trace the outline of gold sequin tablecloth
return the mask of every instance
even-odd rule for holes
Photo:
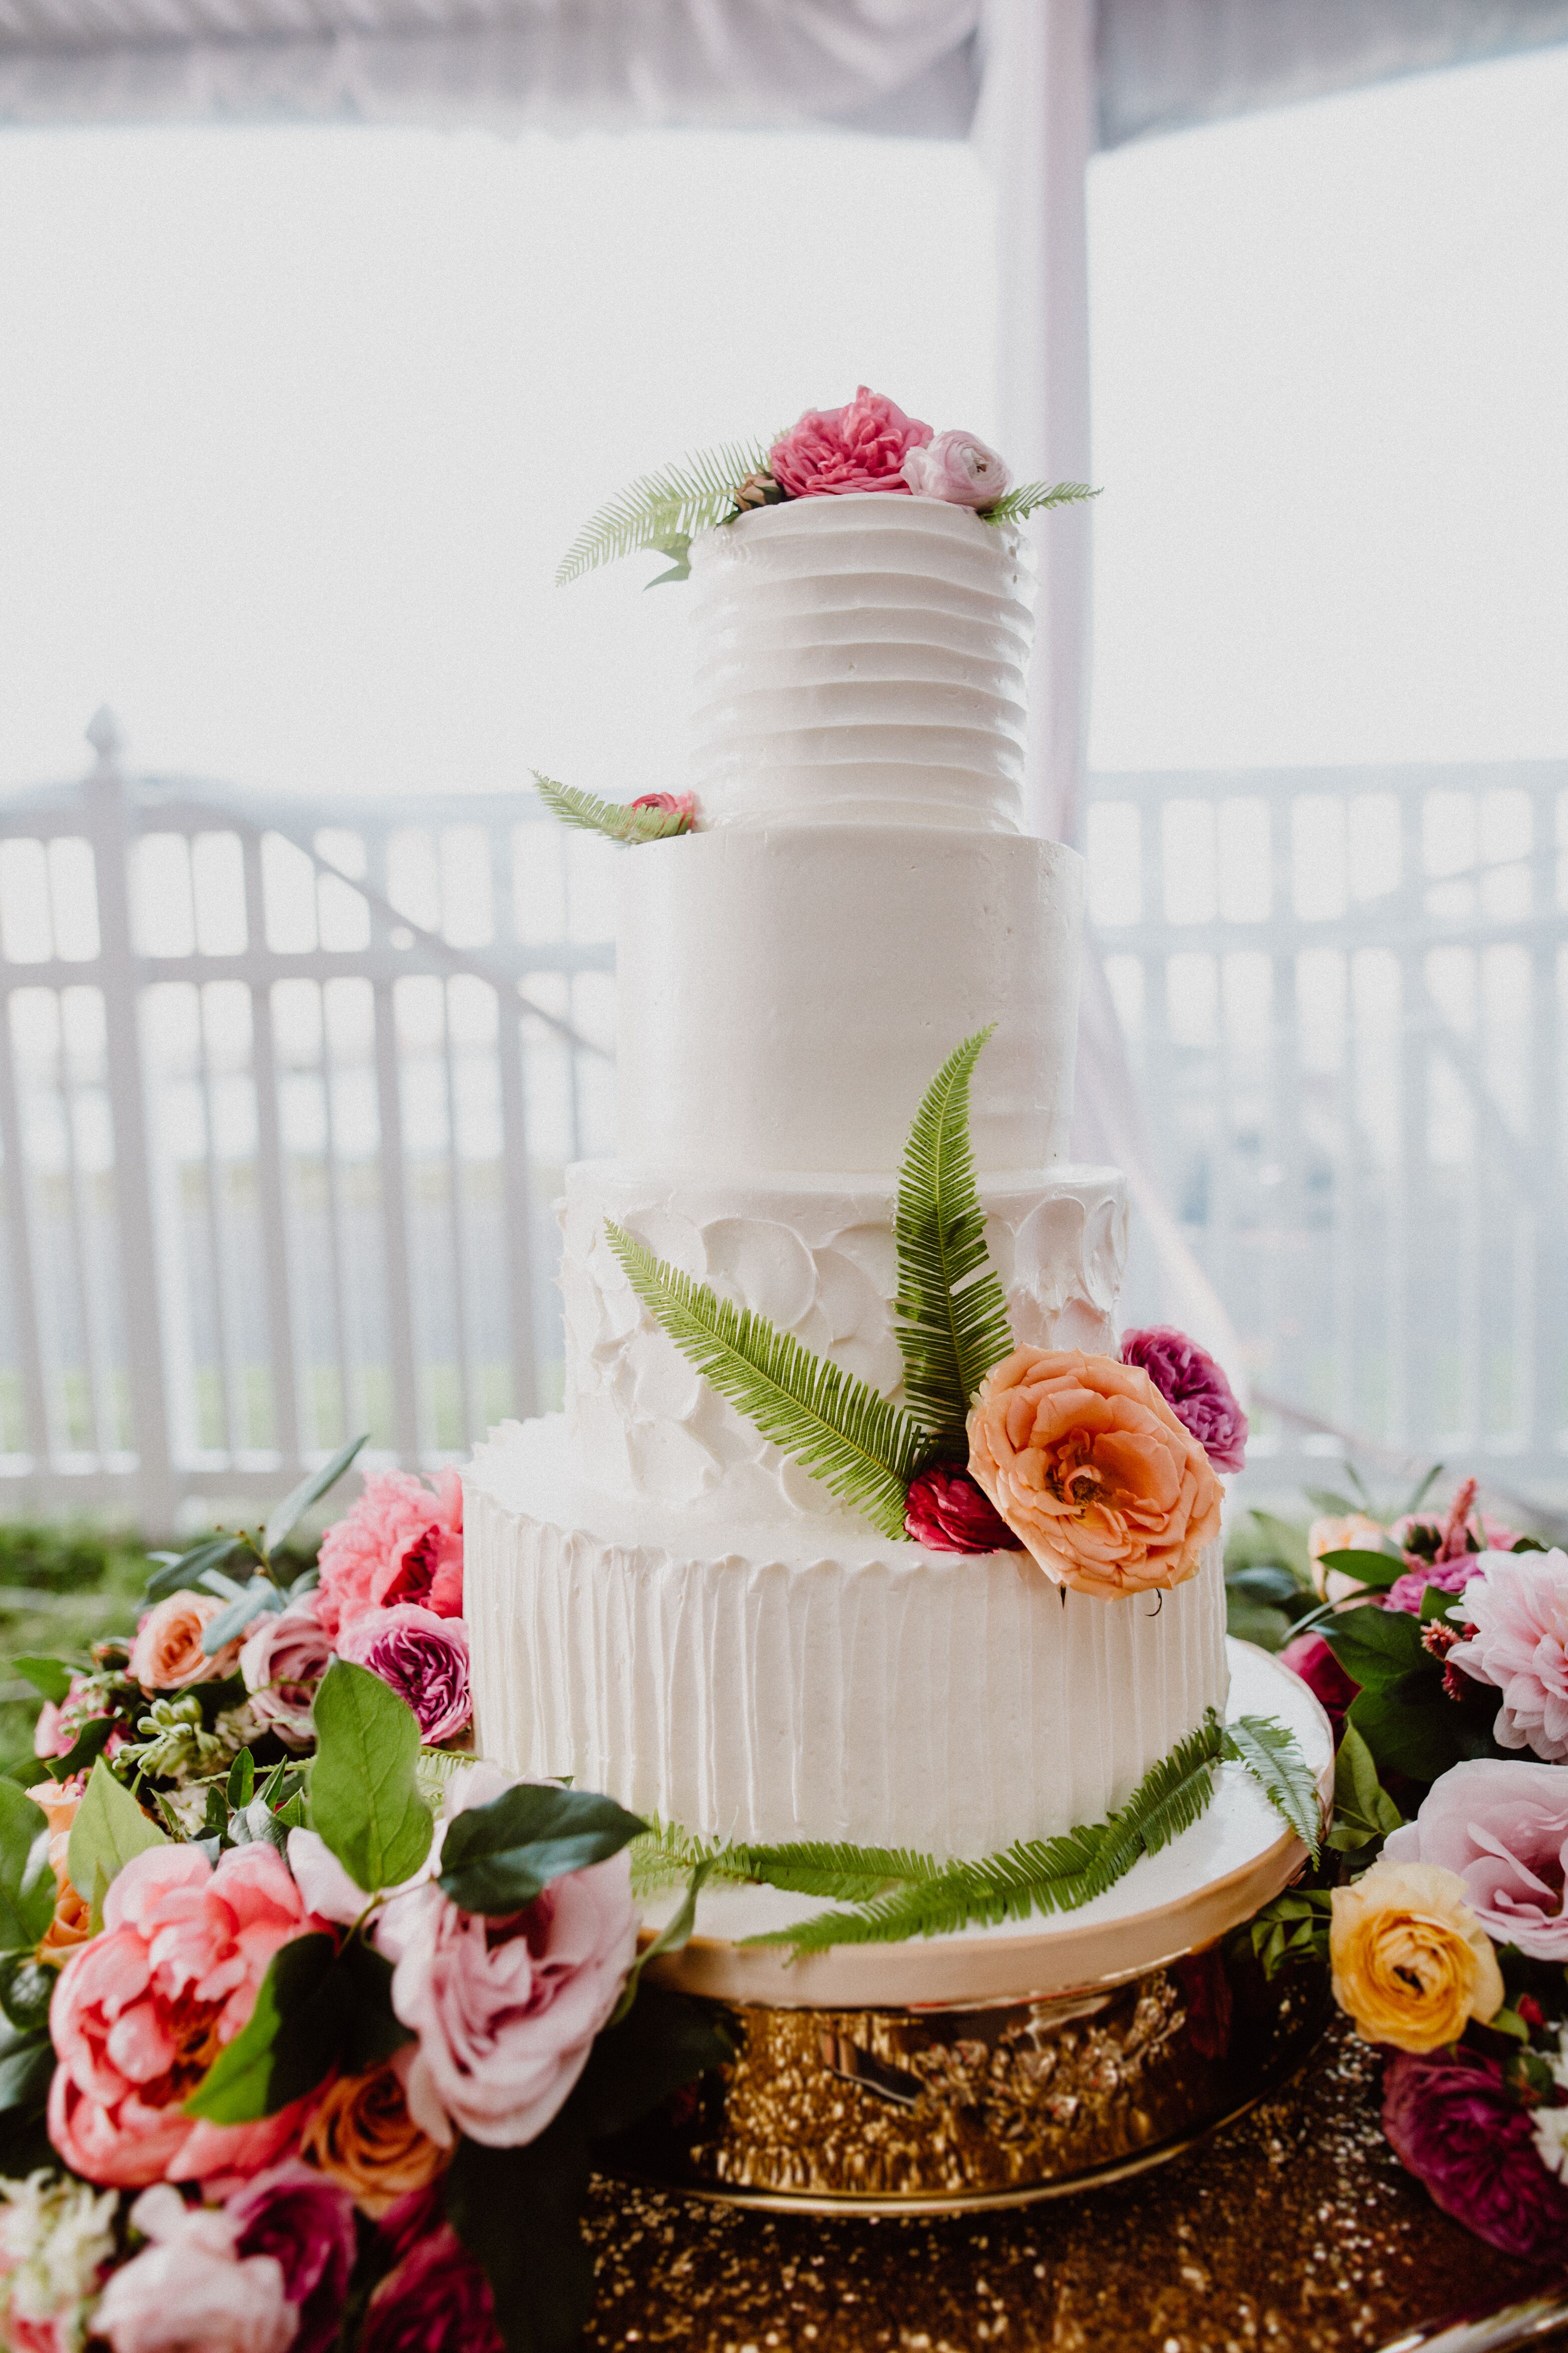
[[[1377,2110],[1378,2060],[1342,2028],[1333,2030],[1289,2090],[1173,2163],[1117,2186],[1031,2207],[944,2220],[830,2220],[741,2211],[600,2181],[595,2187],[589,2227],[600,2257],[599,2296],[585,2343],[596,2353],[676,2346],[698,2353],[1333,2353],[1381,2348],[1456,2314],[1528,2296],[1537,2275],[1489,2252],[1435,2208],[1383,2142]],[[1531,2348],[1568,2348],[1568,2327],[1530,2335]]]

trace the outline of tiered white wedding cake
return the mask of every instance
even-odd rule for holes
[[[990,1252],[1018,1345],[1113,1355],[1127,1211],[1120,1174],[1066,1164],[1077,1011],[1083,868],[1072,850],[1018,831],[1033,569],[1020,533],[935,496],[791,497],[696,537],[689,556],[702,658],[694,785],[699,829],[622,853],[618,924],[619,1155],[567,1171],[564,1223],[565,1413],[494,1432],[466,1476],[467,1592],[480,1750],[530,1777],[564,1776],[706,1838],[845,1840],[970,1858],[1106,1816],[1227,1693],[1219,1545],[1169,1590],[1102,1595],[1054,1583],[1026,1550],[958,1553],[886,1535],[773,1446],[703,1378],[643,1308],[605,1235],[606,1221],[895,1399],[903,1394],[893,1313],[895,1173],[922,1092],[960,1040],[995,1024],[974,1071],[971,1129]]]

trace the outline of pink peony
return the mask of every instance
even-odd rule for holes
[[[1138,1330],[1123,1335],[1121,1361],[1142,1367],[1185,1428],[1199,1440],[1215,1469],[1228,1473],[1243,1470],[1248,1423],[1222,1368],[1209,1354],[1175,1328],[1160,1326]]]
[[[284,2269],[274,2253],[240,2254],[237,2224],[226,2215],[205,2207],[187,2207],[174,2188],[164,2185],[146,2190],[132,2210],[132,2223],[151,2243],[111,2275],[96,2312],[93,2329],[119,2353],[286,2353],[294,2342],[298,2315],[286,2296]]]
[[[991,508],[1009,489],[1009,469],[996,453],[971,434],[951,429],[940,435],[927,446],[910,449],[903,459],[902,475],[914,494],[981,510]]]
[[[1383,2122],[1388,2139],[1405,2167],[1423,2182],[1436,2204],[1489,2245],[1516,2260],[1542,2261],[1560,2254],[1568,2232],[1568,2191],[1545,2167],[1537,2152],[1530,2113],[1509,2097],[1498,2062],[1463,2049],[1417,2056],[1398,2052],[1388,2058],[1384,2081]]]
[[[1331,1645],[1318,1632],[1310,1631],[1289,1641],[1279,1653],[1279,1661],[1300,1677],[1319,1700],[1329,1718],[1337,1745],[1348,1710],[1362,1688],[1343,1669]]]
[[[495,2320],[491,2292],[483,2273],[447,2225],[419,2240],[374,2291],[359,2346],[360,2353],[502,2353],[502,2340]]]
[[[88,2180],[130,2189],[162,2180],[230,2181],[246,2178],[275,2160],[300,2128],[304,2102],[252,2124],[223,2126],[185,2116],[182,2106],[217,2053],[246,2024],[272,1953],[309,1926],[301,1897],[282,1858],[270,1845],[258,1842],[232,1849],[214,1867],[195,1844],[161,1845],[136,1855],[117,1873],[104,1902],[102,1933],[73,1953],[61,1970],[48,2021],[58,2061],[47,2107],[49,2137],[69,2168]]]
[[[430,1746],[450,1739],[467,1726],[472,1715],[468,1630],[461,1618],[442,1618],[417,1605],[401,1604],[394,1608],[369,1611],[355,1620],[339,1641],[339,1655],[373,1672],[402,1697],[417,1717],[422,1741]]]
[[[449,2147],[456,2128],[486,2146],[517,2146],[535,2139],[563,2105],[616,2000],[637,1947],[628,1858],[625,1852],[553,1881],[525,1910],[505,1917],[462,1912],[432,1879],[392,1898],[376,1923],[377,1947],[395,1963],[391,1997],[395,2014],[419,2039],[406,2087],[408,2112],[430,2138]],[[465,1771],[448,1799],[448,1815],[497,1798],[511,1782],[491,1766]]]
[[[881,491],[909,494],[910,487],[901,471],[908,452],[931,440],[931,427],[908,417],[889,401],[862,385],[852,403],[830,412],[808,411],[772,447],[769,470],[787,496],[795,498]]]
[[[1473,1637],[1452,1646],[1448,1662],[1476,1681],[1497,1686],[1504,1700],[1493,1727],[1493,1736],[1502,1747],[1530,1750],[1549,1763],[1568,1760],[1568,1554],[1554,1550],[1543,1553],[1472,1555],[1476,1573],[1464,1587],[1461,1619],[1475,1629]]]
[[[290,1748],[310,1746],[313,1736],[311,1712],[315,1692],[333,1657],[332,1645],[321,1621],[316,1595],[311,1592],[282,1612],[265,1616],[245,1641],[238,1662],[255,1716]]]
[[[344,1518],[327,1530],[321,1547],[318,1609],[321,1624],[332,1639],[368,1610],[403,1602],[420,1603],[440,1617],[460,1617],[463,1600],[462,1490],[457,1472],[439,1472],[434,1490],[414,1473],[394,1471],[366,1478],[363,1493]]]
[[[905,1526],[909,1537],[935,1550],[963,1554],[986,1554],[1001,1550],[1022,1550],[1020,1542],[974,1480],[960,1465],[938,1463],[916,1474],[908,1490]]]
[[[258,2175],[228,2200],[225,2213],[237,2231],[237,2251],[242,2259],[271,2255],[281,2268],[285,2297],[299,2316],[290,2353],[324,2353],[336,2343],[357,2252],[354,2201],[347,2190],[311,2167],[291,2160]]]
[[[1564,1883],[1568,1864],[1568,1775],[1552,1765],[1486,1758],[1458,1763],[1435,1780],[1414,1821],[1389,1834],[1384,1852],[1396,1860],[1436,1864],[1461,1876],[1470,1907],[1492,1938],[1543,1960],[1568,1964],[1568,1914],[1564,1910]]]

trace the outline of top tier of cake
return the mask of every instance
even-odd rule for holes
[[[882,493],[803,500],[755,511],[695,540],[690,554],[694,621],[703,649],[698,670],[691,778],[704,827],[900,822],[1005,832],[1019,831],[1026,720],[1025,675],[1031,640],[1034,568],[1031,551],[1016,528],[984,524],[971,510],[935,500]]]

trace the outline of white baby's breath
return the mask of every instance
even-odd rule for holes
[[[15,2317],[34,2324],[56,2321],[58,2342],[73,2353],[85,2345],[99,2289],[100,2266],[113,2255],[117,2192],[96,2192],[89,2187],[39,2168],[23,2180],[0,2180],[0,2321]]]

